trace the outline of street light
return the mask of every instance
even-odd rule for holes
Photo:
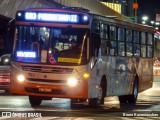
[[[143,21],[147,21],[148,20],[148,16],[143,16],[142,19]]]
[[[155,25],[160,25],[160,23],[159,22],[155,22]]]
[[[143,16],[142,19],[142,24],[146,24],[147,19],[148,21],[148,16]]]
[[[151,21],[151,24],[154,24],[154,21]]]
[[[145,21],[142,21],[142,24],[145,24]]]
[[[154,28],[157,30],[160,28],[156,27]]]

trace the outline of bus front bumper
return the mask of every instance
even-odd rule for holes
[[[61,98],[88,98],[88,82],[87,80],[83,80],[75,86],[64,85],[60,85],[48,84],[34,83],[26,81],[20,82],[15,79],[13,79],[11,80],[10,89],[10,93],[17,94],[25,95],[42,96],[48,97]]]

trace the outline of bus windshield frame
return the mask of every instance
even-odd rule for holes
[[[53,27],[33,26],[29,26],[17,25],[16,28],[16,35],[15,40],[16,38],[16,43],[15,48],[13,54],[13,59],[16,61],[28,63],[46,64],[65,65],[83,65],[88,63],[89,59],[89,52],[86,51],[90,49],[88,48],[87,47],[89,43],[89,29],[83,28],[62,27]],[[72,47],[74,41],[75,42],[75,46],[73,49]]]

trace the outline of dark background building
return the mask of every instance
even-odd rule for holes
[[[160,14],[160,0],[100,0],[98,1],[106,2],[117,3],[121,4],[121,14],[122,14],[129,17],[130,19],[131,17],[134,21],[135,15],[135,9],[133,9],[133,3],[138,3],[137,16],[137,22],[143,24],[151,25],[152,27],[152,24],[155,28],[156,25],[155,24],[156,22],[160,22],[160,21],[156,21],[156,14]],[[143,17],[146,16],[148,17],[146,21],[144,22],[146,23],[142,23],[143,21]],[[151,21],[155,23],[154,24],[152,23],[151,22]],[[159,28],[160,30],[160,27]]]
[[[121,4],[121,14],[123,14],[123,15],[131,17],[134,16],[134,11],[133,6],[134,0],[99,0],[102,2],[108,2],[113,3],[117,3]]]

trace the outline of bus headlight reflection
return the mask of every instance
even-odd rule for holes
[[[69,78],[68,81],[68,85],[71,86],[76,86],[78,84],[78,80],[76,78],[72,77],[73,78]]]
[[[24,75],[18,75],[17,79],[18,79],[19,82],[23,82],[25,79]]]

